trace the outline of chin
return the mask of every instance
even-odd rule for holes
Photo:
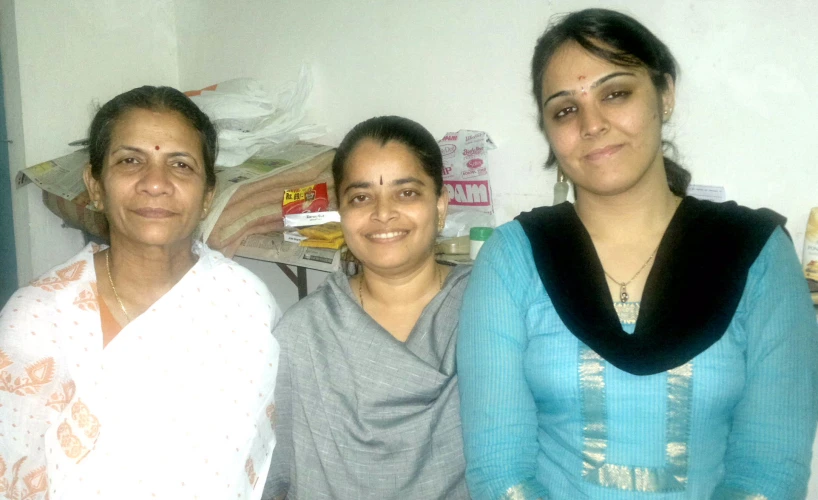
[[[186,242],[192,242],[192,234],[185,237],[181,237],[178,235],[170,235],[166,233],[153,233],[151,234],[144,234],[136,239],[142,243],[149,246],[166,247],[174,246]]]
[[[409,256],[404,254],[402,255],[377,255],[370,259],[363,261],[366,267],[387,271],[396,271],[408,269],[418,265],[425,260],[423,256]]]
[[[628,178],[616,177],[618,178],[604,179],[604,182],[596,182],[586,186],[580,186],[580,189],[596,196],[615,196],[625,193],[629,191],[639,184],[640,178]]]

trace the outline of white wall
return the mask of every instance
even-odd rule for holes
[[[77,0],[67,2],[55,2],[47,0],[1,0],[0,27],[9,138],[14,141],[10,146],[11,176],[26,167],[71,152],[68,141],[84,138],[96,103],[103,103],[117,94],[142,84],[178,85],[175,9],[172,0]],[[83,244],[81,232],[62,228],[60,219],[49,212],[41,202],[41,191],[32,185],[13,191],[19,283],[24,283],[76,253]]]
[[[600,4],[634,14],[664,39],[679,60],[682,72],[670,138],[675,137],[684,164],[692,171],[695,183],[726,185],[728,197],[753,207],[768,206],[789,217],[789,228],[800,254],[809,207],[818,205],[818,168],[812,156],[814,131],[818,126],[818,96],[808,87],[818,74],[818,37],[797,34],[812,33],[818,14],[818,3],[794,0],[772,2],[739,0],[686,2],[648,0],[595,2],[566,0],[558,2],[499,0],[390,2],[301,0],[295,1],[177,0],[179,51],[180,84],[187,89],[238,76],[253,76],[268,84],[270,89],[295,78],[302,60],[310,63],[316,77],[312,116],[329,126],[328,143],[337,143],[351,125],[377,114],[402,114],[420,121],[438,137],[450,129],[469,128],[488,131],[500,148],[493,154],[493,183],[500,223],[533,206],[550,203],[553,174],[540,169],[548,151],[535,125],[535,108],[530,97],[528,67],[533,45],[552,14]]]

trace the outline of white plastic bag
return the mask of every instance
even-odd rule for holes
[[[302,66],[298,81],[289,83],[273,97],[266,92],[260,82],[249,78],[240,78],[222,82],[190,97],[211,119],[217,127],[219,139],[219,152],[216,162],[217,166],[228,167],[240,165],[263,149],[274,148],[282,144],[319,137],[325,133],[324,127],[316,124],[300,125],[306,114],[305,103],[312,89],[311,75],[307,66]]]
[[[468,235],[471,227],[495,227],[489,172],[488,151],[496,147],[486,132],[461,130],[457,132],[449,132],[438,142],[444,162],[443,184],[449,195],[449,213],[440,236],[451,237]]]

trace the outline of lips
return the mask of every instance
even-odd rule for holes
[[[159,219],[171,217],[175,215],[175,213],[166,209],[160,208],[145,207],[143,208],[135,209],[134,211],[136,214],[146,218],[153,219]]]
[[[372,241],[379,242],[389,242],[401,239],[406,236],[410,232],[407,230],[392,230],[390,231],[384,231],[367,234],[366,238]]]
[[[601,148],[596,149],[587,154],[585,158],[590,161],[595,161],[603,159],[612,156],[622,149],[623,145],[619,144],[617,145],[612,145]]]

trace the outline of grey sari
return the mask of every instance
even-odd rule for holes
[[[277,442],[263,498],[314,499],[467,499],[455,360],[458,315],[470,268],[458,267],[450,273],[437,296],[427,306],[404,344],[394,338],[361,309],[344,273],[334,273],[323,286],[288,310],[273,332],[282,348],[275,393]]]

